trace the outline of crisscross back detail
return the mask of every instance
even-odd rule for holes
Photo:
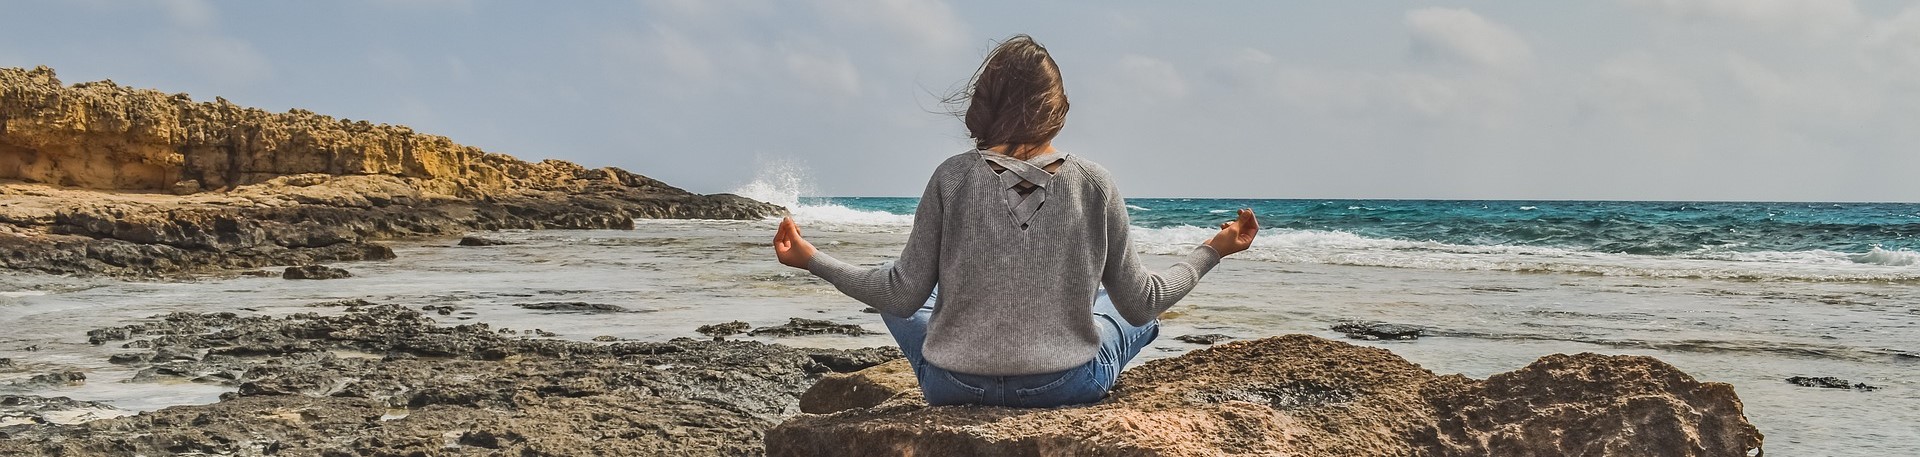
[[[1051,184],[1058,167],[1067,159],[1068,153],[1054,152],[1023,160],[989,151],[982,151],[981,155],[998,177],[1004,190],[1003,199],[1012,223],[1021,230],[1027,229],[1033,217],[1045,202],[1047,186]]]

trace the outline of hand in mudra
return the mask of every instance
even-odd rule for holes
[[[1234,221],[1223,223],[1220,231],[1211,239],[1205,243],[1219,253],[1222,257],[1243,251],[1249,248],[1257,234],[1259,227],[1253,211],[1249,209],[1241,209],[1238,213],[1238,218]]]
[[[777,230],[774,242],[774,246],[778,260],[785,265],[801,269],[807,269],[810,262],[815,253],[815,248],[808,242],[802,238],[798,226],[789,216],[783,219]]]

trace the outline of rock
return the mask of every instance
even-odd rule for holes
[[[467,236],[460,239],[457,245],[460,246],[479,247],[509,245],[516,245],[522,243],[480,237],[476,236]]]
[[[129,339],[133,336],[130,329],[125,327],[109,327],[89,331],[87,332],[89,343],[93,345],[102,345],[110,341],[121,341]]]
[[[615,305],[583,302],[544,302],[540,303],[534,303],[516,304],[515,306],[526,309],[567,313],[588,313],[592,314],[603,313],[615,313],[630,312],[626,308]]]
[[[432,311],[439,315],[450,315],[459,308],[449,305],[425,305],[420,308],[424,311]]]
[[[114,354],[108,358],[108,362],[117,365],[124,365],[143,364],[149,361],[150,355],[146,354],[132,353]]]
[[[1865,391],[1869,391],[1878,390],[1878,387],[1869,385],[1864,383],[1851,383],[1846,380],[1833,377],[1810,377],[1794,376],[1786,379],[1786,382],[1800,386],[1807,387],[1811,387],[1841,389],[1853,389]]]
[[[0,368],[13,368],[15,364],[11,358],[0,358]]]
[[[894,360],[904,358],[904,353],[897,347],[888,346],[871,348],[843,350],[837,350],[808,353],[809,357],[833,372],[840,373],[854,372]]]
[[[758,328],[751,331],[748,335],[755,336],[768,335],[785,337],[830,334],[853,335],[875,335],[880,333],[867,330],[859,325],[851,324],[841,324],[828,321],[802,318],[790,318],[789,323],[776,326]]]
[[[829,369],[819,360],[866,360],[890,350],[799,349],[749,341],[696,341],[592,343],[512,337],[484,324],[443,326],[412,306],[376,305],[349,308],[339,315],[298,314],[281,317],[241,316],[230,313],[172,313],[136,327],[168,347],[205,347],[216,353],[230,348],[306,346],[312,350],[264,357],[206,356],[203,361],[154,366],[182,374],[151,374],[152,381],[178,377],[238,387],[215,404],[170,407],[133,416],[66,425],[40,425],[0,430],[1,455],[761,455],[765,430],[799,411],[799,396]],[[404,420],[384,420],[394,408],[407,408]],[[342,356],[337,354],[373,354],[385,357]]]
[[[1366,340],[1413,340],[1425,335],[1424,329],[1415,326],[1377,322],[1348,321],[1335,324],[1330,329],[1344,333],[1348,338]]]
[[[282,277],[291,280],[319,280],[347,278],[353,276],[350,272],[344,269],[318,265],[308,265],[302,266],[288,267]]]
[[[716,338],[720,338],[733,335],[747,332],[751,328],[750,324],[740,321],[734,321],[725,323],[704,325],[697,328],[696,331],[701,334]]]
[[[905,358],[895,360],[855,372],[830,374],[823,378],[800,397],[800,408],[802,412],[813,414],[828,414],[851,409],[872,407],[899,396],[917,396],[920,392],[914,370]]]
[[[1183,335],[1175,338],[1176,340],[1193,344],[1210,345],[1234,339],[1230,336],[1222,334],[1196,334],[1194,335]]]
[[[165,277],[271,266],[391,259],[393,252],[375,240],[513,229],[632,229],[634,218],[762,219],[786,212],[778,206],[730,194],[699,195],[617,168],[591,169],[559,160],[528,162],[413,131],[409,127],[338,119],[300,109],[276,114],[223,101],[195,102],[186,95],[120,86],[109,81],[63,85],[47,67],[33,69],[0,68],[0,179],[25,181],[0,185],[8,203],[0,210],[0,269],[139,277]]]
[[[620,338],[608,335],[601,335],[593,338],[592,341],[599,342],[614,342],[622,340]]]
[[[12,383],[12,387],[20,389],[36,389],[53,387],[76,386],[84,384],[87,378],[84,372],[68,370],[35,375],[25,380]]]
[[[74,424],[98,419],[122,416],[130,413],[102,403],[86,401],[77,401],[67,397],[44,397],[28,395],[0,395],[0,440],[5,440],[9,429],[18,430],[42,424]]]
[[[1221,344],[1176,357],[1152,361],[1122,374],[1117,387],[1106,400],[1091,405],[1046,409],[1018,409],[974,406],[930,407],[904,394],[870,408],[854,408],[827,415],[801,414],[766,433],[768,456],[826,455],[849,456],[908,455],[1101,455],[1182,456],[1220,455],[1461,456],[1508,455],[1661,455],[1684,456],[1757,455],[1763,436],[1747,421],[1731,385],[1699,381],[1650,356],[1550,355],[1518,370],[1476,381],[1459,375],[1438,376],[1383,349],[1362,347],[1301,334]],[[821,383],[817,389],[846,388],[851,382]]]

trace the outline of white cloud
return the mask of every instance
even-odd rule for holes
[[[1637,121],[1653,120],[1667,116],[1698,113],[1707,108],[1706,99],[1692,78],[1676,73],[1651,53],[1633,52],[1610,59],[1598,65],[1581,85],[1584,106],[1603,110],[1614,116]]]
[[[1188,86],[1177,67],[1169,62],[1151,57],[1134,54],[1126,54],[1117,62],[1115,73],[1111,75],[1116,79],[1124,93],[1132,93],[1149,100],[1167,100],[1184,98],[1188,92]]]
[[[205,0],[158,0],[157,5],[174,25],[182,28],[206,29],[215,26],[218,21],[218,11]]]
[[[1412,31],[1416,54],[1456,59],[1475,64],[1494,67],[1510,67],[1526,63],[1532,56],[1531,46],[1516,33],[1469,10],[1435,7],[1431,7],[1408,11],[1405,16],[1405,23]]]
[[[1863,23],[1863,18],[1852,0],[1625,0],[1630,4],[1680,18],[1731,21],[1777,31],[1789,31],[1824,36],[1860,27]]]
[[[268,79],[274,72],[272,63],[248,41],[220,35],[189,32],[172,35],[167,41],[169,50],[188,68],[212,80],[228,84],[246,84]]]
[[[945,2],[938,0],[815,0],[814,5],[819,14],[832,26],[853,26],[877,29],[905,40],[921,50],[950,50],[963,45],[967,37],[966,26]]]
[[[796,49],[785,49],[785,62],[787,68],[794,78],[816,88],[840,96],[858,96],[861,89],[859,70],[853,66],[845,51],[826,53],[809,52]]]

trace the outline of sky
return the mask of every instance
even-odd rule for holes
[[[1048,47],[1062,68],[1073,110],[1055,146],[1106,166],[1128,197],[1870,201],[1920,202],[1920,2],[1821,0],[1373,1],[1057,2],[902,0],[688,0],[521,2],[473,0],[347,0],[319,2],[168,0],[11,1],[0,15],[0,66],[52,66],[67,84],[102,79],[279,111],[301,108],[345,118],[399,124],[526,160],[557,158],[592,166],[618,166],[702,193],[730,192],[785,166],[805,168],[812,195],[918,196],[935,164],[972,146],[962,125],[939,100],[962,86],[997,39],[1026,32]]]

